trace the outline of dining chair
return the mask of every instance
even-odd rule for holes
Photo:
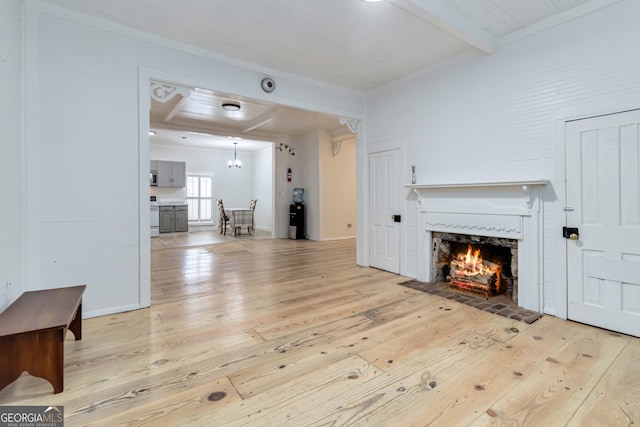
[[[251,228],[251,232],[255,232],[255,216],[254,214],[257,201],[257,199],[251,199],[250,202],[251,218],[251,223],[252,221]]]
[[[225,213],[222,199],[217,199],[216,201],[218,206],[220,219],[219,220],[219,229],[220,233],[226,235],[227,226],[229,222],[229,218],[227,214]]]

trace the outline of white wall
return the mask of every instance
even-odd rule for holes
[[[254,153],[254,169],[253,173],[254,179],[252,189],[252,198],[257,200],[254,215],[256,228],[262,230],[273,231],[273,207],[274,191],[273,186],[274,176],[273,171],[274,163],[273,153],[274,155],[274,147],[272,146]]]
[[[293,189],[297,187],[303,187],[302,177],[305,169],[302,157],[298,148],[297,140],[290,136],[284,136],[278,140],[277,145],[281,142],[294,147],[294,155],[290,155],[286,150],[282,151],[278,150],[274,150],[275,178],[275,202],[276,209],[274,210],[276,217],[274,223],[276,224],[275,237],[280,238],[288,238],[289,234],[289,208],[291,203],[293,203]],[[292,177],[291,181],[287,181],[287,172],[288,168],[292,168]]]
[[[310,240],[326,240],[355,237],[356,229],[356,191],[355,168],[356,164],[355,139],[344,142],[342,151],[334,158],[332,150],[332,137],[328,131],[316,130],[299,135],[291,136],[289,140],[291,145],[295,148],[296,160],[293,168],[293,181],[286,186],[288,204],[292,203],[294,187],[304,187],[305,221],[305,233]],[[349,228],[346,224],[353,224]]]
[[[21,180],[23,172],[21,156],[21,140],[22,136],[21,121],[23,104],[21,97],[22,91],[21,64],[22,60],[21,13],[21,2],[17,0],[0,1],[0,150],[0,198],[4,208],[0,210],[0,221],[3,225],[0,229],[0,311],[11,301],[18,297],[23,292],[22,267],[23,258],[22,223],[23,201],[21,195]],[[9,281],[12,285],[6,286]]]
[[[562,184],[562,177],[556,177],[554,123],[573,107],[586,104],[594,105],[594,113],[599,113],[597,104],[628,105],[623,101],[634,95],[640,108],[640,26],[636,23],[640,12],[640,1],[624,0],[599,11],[502,47],[498,53],[472,60],[372,96],[367,100],[366,141],[368,146],[384,141],[396,140],[404,153],[403,180],[407,183],[411,164],[417,165],[417,183],[478,182],[541,178],[553,179],[553,183],[544,190],[544,312],[561,315],[566,308],[558,305],[556,297],[566,287],[557,260],[565,244],[559,233],[563,224],[559,222],[562,200],[557,200],[556,188]],[[415,215],[415,202],[404,188],[398,188],[406,195],[405,214]],[[406,259],[415,259],[415,240],[404,239]],[[415,220],[410,226],[405,223],[405,235],[417,234]],[[417,268],[413,262],[403,266],[404,273],[413,275]]]
[[[26,176],[22,182],[15,167],[8,186],[17,190],[24,181],[26,188],[26,253],[24,273],[25,289],[37,289],[86,283],[88,287],[84,299],[85,315],[92,316],[136,308],[149,303],[148,184],[148,162],[149,156],[147,98],[140,95],[148,93],[146,76],[158,78],[302,108],[358,118],[362,116],[363,100],[355,94],[306,80],[270,73],[278,81],[278,91],[268,95],[259,88],[264,73],[226,64],[219,57],[174,43],[165,48],[153,37],[34,2],[27,2],[26,58],[27,62],[26,127],[28,131],[24,145]],[[5,3],[2,10],[15,19],[16,13]],[[14,70],[12,84],[20,81]],[[16,151],[8,151],[15,164]],[[244,198],[230,203],[248,203]],[[10,190],[14,201],[17,196],[14,190]],[[284,217],[289,211],[275,213]]]
[[[233,150],[218,150],[200,149],[192,147],[179,147],[157,143],[151,143],[150,148],[151,159],[181,161],[186,162],[186,173],[200,173],[213,175],[213,198],[222,199],[226,207],[249,207],[249,201],[254,198],[259,200],[260,206],[256,206],[255,217],[257,229],[272,231],[272,166],[272,155],[273,147],[269,146],[265,149],[255,153],[249,153],[238,151],[237,156],[243,163],[243,168],[228,168],[227,161],[233,158]],[[151,195],[155,194],[159,201],[180,200],[185,199],[184,189],[156,188],[151,187]]]
[[[355,167],[356,161],[355,138],[343,141],[340,150],[336,156],[333,155],[333,138],[326,132],[321,132],[319,150],[319,180],[320,186],[319,190],[321,219],[321,239],[326,240],[355,237],[356,233],[356,174]]]
[[[301,135],[297,135],[291,138],[292,144],[295,148],[295,156],[298,162],[298,167],[293,169],[293,181],[290,187],[289,199],[289,203],[293,203],[293,188],[298,187],[304,188],[305,220],[305,234],[311,240],[321,240],[320,227],[320,207],[319,160],[318,156],[319,148],[319,130],[314,130]]]
[[[286,164],[279,166],[285,173],[287,167],[292,167],[292,182],[287,182],[284,174],[280,176],[276,172],[277,186],[279,193],[277,198],[288,207],[293,202],[293,188],[304,187],[305,221],[305,234],[311,240],[326,240],[355,237],[356,229],[356,193],[355,168],[356,164],[355,139],[344,142],[342,151],[334,158],[332,152],[332,138],[329,132],[321,130],[314,130],[304,134],[289,136],[286,142],[295,148],[295,158],[276,150],[276,159]],[[350,222],[352,227],[346,227]]]

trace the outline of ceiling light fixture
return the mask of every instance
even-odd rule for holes
[[[241,105],[239,103],[235,102],[225,102],[222,104],[222,108],[226,111],[238,111],[241,109]]]
[[[368,3],[378,3],[383,1],[385,0],[362,0],[363,2]]]
[[[156,131],[152,130],[150,130],[149,133],[150,136],[156,135]]]
[[[237,152],[236,150],[238,142],[234,142],[234,160],[229,160],[227,163],[228,167],[231,168],[233,167],[240,168],[242,167],[242,163],[241,161],[237,159]]]

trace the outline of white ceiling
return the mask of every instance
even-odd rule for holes
[[[365,92],[469,51],[492,53],[499,49],[501,40],[513,33],[560,15],[565,20],[584,12],[586,3],[603,5],[607,0],[391,0],[369,4],[359,0],[69,0],[42,0],[42,1],[247,62],[343,87]]]
[[[471,55],[490,55],[500,50],[503,45],[538,30],[563,23],[619,0],[387,0],[377,3],[366,3],[361,0],[40,0],[48,3],[158,36],[160,41],[168,39],[228,57],[230,61],[240,61],[278,72],[293,74],[363,93],[424,72],[431,67]],[[316,127],[344,134],[345,128],[337,123],[338,118],[221,93],[210,92],[197,88],[187,88],[192,91],[185,101],[177,96],[172,104],[152,104],[152,127],[170,130],[192,130],[259,140],[277,135],[301,133]],[[242,102],[241,112],[231,116],[220,108],[221,102],[230,99]]]

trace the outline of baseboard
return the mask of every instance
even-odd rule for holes
[[[354,236],[337,237],[329,238],[325,238],[318,240],[321,241],[332,241],[341,240],[354,239],[356,238],[355,234]]]
[[[132,305],[127,305],[116,307],[111,307],[103,309],[89,311],[83,313],[83,319],[97,317],[119,313],[136,310],[142,308],[140,304],[130,304]]]
[[[212,224],[201,224],[203,225],[197,224],[190,224],[189,227],[189,231],[214,231],[218,230],[218,225]]]

